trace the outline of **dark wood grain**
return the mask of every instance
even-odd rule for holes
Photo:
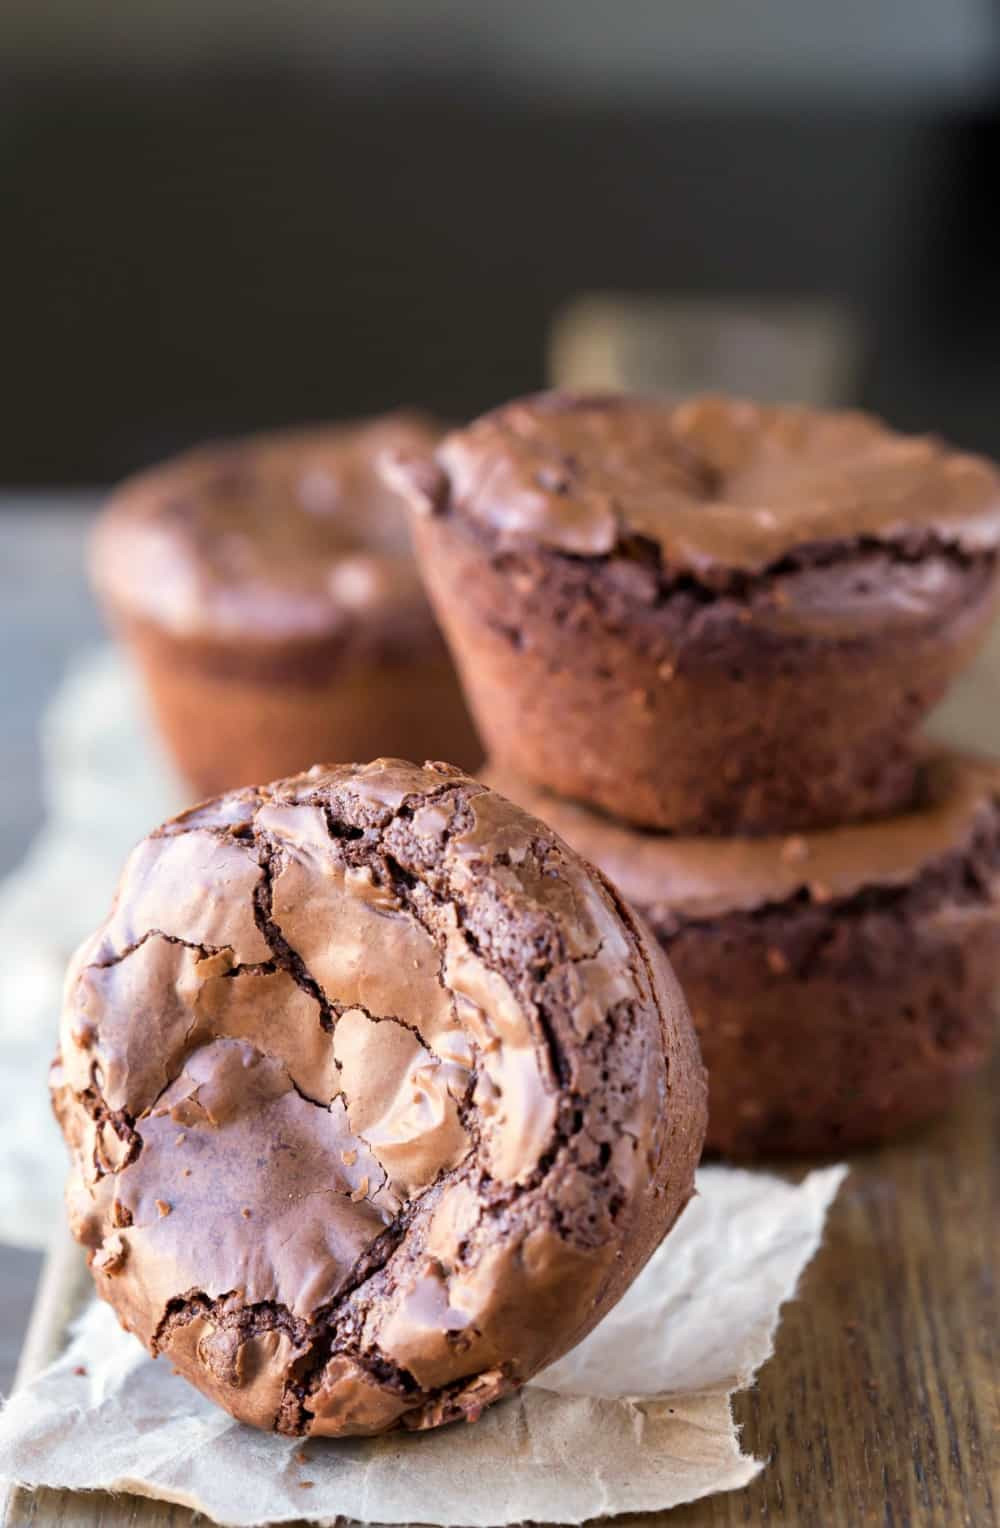
[[[735,1408],[748,1447],[770,1462],[751,1487],[660,1515],[617,1519],[620,1528],[647,1528],[658,1521],[674,1528],[728,1528],[753,1523],[823,1528],[988,1528],[1000,1522],[1000,1377],[997,1362],[997,1274],[1000,1227],[1000,1064],[969,1091],[963,1107],[938,1127],[899,1145],[858,1158],[830,1216],[824,1245],[802,1282],[801,1298],[786,1308],[774,1356],[752,1390],[736,1398]],[[6,1528],[45,1524],[65,1528],[187,1528],[200,1520],[181,1508],[126,1497],[15,1491],[7,1507]]]
[[[766,1523],[864,1525],[990,1528],[996,1522],[1000,1480],[1000,1378],[997,1366],[997,1268],[1000,1186],[998,1141],[1000,1065],[994,1066],[950,1119],[916,1139],[858,1158],[829,1220],[824,1247],[802,1281],[801,1298],[785,1311],[774,1359],[734,1408],[748,1442],[770,1465],[747,1490],[671,1514],[671,1525]]]
[[[32,1525],[32,1528],[190,1528],[196,1524],[207,1525],[209,1520],[184,1508],[131,1496],[113,1496],[103,1493],[74,1493],[43,1490],[36,1492],[16,1492],[8,1509],[7,1524]],[[283,1528],[296,1528],[296,1525],[283,1525]]]

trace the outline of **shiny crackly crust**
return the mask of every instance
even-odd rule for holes
[[[376,765],[315,770],[266,789],[238,792],[168,823],[133,853],[110,918],[79,954],[69,975],[53,1098],[74,1159],[68,1198],[74,1233],[88,1246],[97,1287],[145,1343],[241,1419],[290,1433],[364,1433],[471,1417],[576,1342],[616,1300],[689,1198],[704,1129],[704,1080],[686,1008],[659,950],[608,886],[538,822],[447,766]]]
[[[664,568],[713,582],[720,572],[750,575],[775,567],[788,553],[884,544],[912,553],[952,546],[971,554],[995,552],[1000,540],[1000,478],[991,463],[929,437],[904,437],[869,415],[708,395],[679,402],[651,397],[553,392],[511,401],[446,436],[433,454],[388,468],[393,481],[422,513],[453,513],[507,547],[540,546],[571,556],[602,558],[638,543],[657,554]]]

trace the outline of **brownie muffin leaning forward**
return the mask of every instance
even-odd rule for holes
[[[164,824],[132,853],[109,919],[77,955],[68,977],[52,1097],[73,1158],[67,1198],[73,1232],[87,1247],[94,1280],[125,1326],[239,1419],[283,1433],[341,1435],[470,1419],[578,1341],[618,1299],[689,1199],[705,1125],[705,1080],[688,1011],[660,949],[606,882],[539,822],[451,767],[382,760],[367,766],[320,767],[272,786],[233,792]]]
[[[737,1157],[777,1151],[834,1151],[887,1137],[949,1106],[964,1079],[986,1061],[993,1042],[1000,971],[1000,765],[941,750],[924,759],[916,802],[906,813],[874,822],[778,838],[732,839],[677,837],[643,832],[556,797],[498,769],[486,772],[488,783],[543,818],[584,856],[600,866],[653,926],[692,1008],[709,1077],[708,1146]]]
[[[277,433],[199,448],[126,482],[115,492],[97,525],[90,556],[93,580],[114,627],[138,661],[159,728],[182,773],[200,795],[289,774],[322,759],[367,758],[380,754],[449,758],[470,767],[482,756],[446,648],[427,605],[410,549],[405,510],[376,470],[379,453],[389,449],[432,449],[437,432],[419,416],[400,413],[359,423]]]
[[[435,452],[395,459],[386,470],[412,503],[422,569],[491,760],[563,795],[596,805],[639,825],[704,833],[777,832],[875,815],[904,806],[914,786],[913,731],[975,649],[996,606],[1000,480],[990,464],[925,438],[905,438],[867,416],[704,397],[679,405],[651,399],[548,394],[509,404],[446,436]]]

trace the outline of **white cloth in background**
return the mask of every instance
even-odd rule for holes
[[[61,1219],[65,1152],[47,1102],[46,1072],[55,1052],[63,976],[69,955],[106,915],[126,853],[145,833],[185,802],[185,791],[169,774],[145,726],[132,675],[109,646],[87,654],[69,671],[42,724],[42,763],[46,821],[21,866],[0,885],[0,1070],[4,1083],[4,1110],[0,1122],[0,1241],[41,1249]]]

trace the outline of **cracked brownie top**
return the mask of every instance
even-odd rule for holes
[[[708,395],[678,403],[664,398],[551,392],[513,401],[448,434],[433,452],[386,462],[385,473],[419,512],[455,514],[509,550],[538,545],[556,552],[590,558],[632,555],[639,561],[658,560],[663,572],[688,575],[713,587],[775,568],[788,556],[825,559],[831,553],[888,545],[912,556],[954,547],[967,554],[995,553],[1000,539],[1000,477],[987,459],[955,450],[928,436],[904,436],[861,411],[828,411]]]
[[[368,766],[320,767],[271,787],[234,792],[164,824],[132,853],[109,919],[78,954],[69,973],[52,1095],[73,1158],[68,1194],[73,1231],[89,1249],[98,1287],[130,1329],[240,1419],[292,1433],[363,1433],[471,1417],[579,1340],[619,1296],[688,1200],[704,1128],[704,1082],[686,1008],[662,956],[609,886],[539,822],[451,767],[382,760]]]

